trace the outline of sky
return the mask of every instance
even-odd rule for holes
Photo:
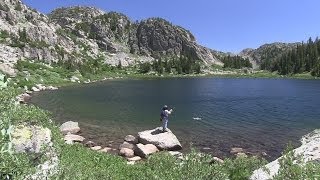
[[[306,41],[310,37],[314,38],[320,35],[320,0],[218,0],[120,0],[21,0],[27,5],[45,14],[49,13],[54,9],[60,7],[67,7],[77,5],[93,6],[108,12],[113,11],[120,12],[126,15],[133,21],[146,19],[152,17],[160,17],[189,30],[195,35],[198,43],[209,48],[226,52],[230,52],[237,53],[246,48],[256,48],[266,43],[279,42],[297,42]]]

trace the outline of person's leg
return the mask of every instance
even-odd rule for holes
[[[163,119],[163,131],[166,131],[167,127],[168,119]]]

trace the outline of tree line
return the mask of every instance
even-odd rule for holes
[[[145,62],[140,64],[139,71],[141,73],[147,73],[151,71],[155,71],[159,74],[168,73],[172,73],[174,72],[178,74],[190,74],[195,73],[199,74],[201,72],[201,68],[200,61],[195,59],[188,55],[180,55],[180,57],[168,57],[160,58],[157,60],[152,62]]]
[[[224,64],[223,68],[224,67],[225,68],[240,69],[245,67],[252,68],[252,65],[248,58],[244,58],[239,56],[232,56],[228,55],[228,56],[223,57],[222,61]]]
[[[289,51],[281,54],[279,57],[273,60],[267,60],[262,63],[261,68],[262,69],[272,71],[278,71],[279,74],[284,75],[301,73],[306,72],[311,72],[312,75],[320,77],[320,41],[317,37],[313,42],[312,38],[308,38],[310,39],[305,43],[303,42],[297,45],[296,47]]]

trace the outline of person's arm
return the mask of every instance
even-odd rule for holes
[[[166,110],[167,115],[168,114],[171,114],[173,111],[173,109],[169,109],[171,110]]]

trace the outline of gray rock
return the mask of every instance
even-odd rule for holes
[[[132,135],[128,135],[123,139],[127,142],[133,144],[137,144],[138,143],[138,139],[134,136]]]
[[[26,103],[29,99],[30,101],[31,96],[29,94],[25,93],[22,94],[16,97],[17,101],[20,103]]]
[[[125,142],[119,146],[119,149],[126,148],[133,150],[134,150],[136,146],[133,144],[126,142]]]
[[[243,153],[244,152],[243,148],[235,147],[233,149],[232,147],[230,153],[233,154]]]
[[[168,152],[170,155],[178,157],[184,155],[180,152],[176,151],[168,151]]]
[[[38,126],[19,125],[14,127],[12,135],[12,141],[11,141],[16,152],[28,152],[39,153],[42,147],[47,146],[51,141],[51,131],[47,128],[45,128]]]
[[[91,147],[90,149],[96,151],[98,151],[102,149],[102,147],[100,146],[93,146],[95,147]]]
[[[140,161],[142,158],[138,156],[133,156],[135,157],[127,158],[128,161]]]
[[[98,145],[92,141],[89,141],[85,143],[86,148],[87,147],[91,147],[96,146]]]
[[[98,151],[100,152],[107,153],[113,150],[111,149],[113,148],[106,147]]]
[[[41,84],[38,84],[34,86],[41,91],[42,91],[46,90],[46,86],[45,86]]]
[[[121,148],[123,149],[120,149],[119,155],[126,157],[133,157],[134,155],[134,151],[131,149],[125,148]]]
[[[147,144],[145,145],[141,144],[137,144],[137,148],[136,148],[134,153],[138,156],[139,156],[143,158],[149,157],[147,156],[154,153],[155,153],[159,151],[157,147],[155,145],[151,144]]]
[[[223,163],[225,162],[221,159],[217,157],[213,157],[211,162],[210,163],[210,164],[217,163]]]
[[[168,129],[168,131],[166,132],[162,132],[162,128],[156,128],[156,129],[144,131],[138,133],[138,141],[143,144],[152,144],[154,145],[161,150],[180,150],[183,148],[182,147],[179,141],[175,135]]]
[[[36,87],[32,87],[31,90],[35,92],[39,92],[40,90]]]
[[[78,82],[80,79],[78,77],[74,76],[73,75],[70,79],[71,82]]]
[[[65,134],[64,140],[68,142],[72,141],[73,142],[83,142],[85,138],[81,136],[72,134],[67,134],[66,136]]]
[[[67,133],[75,134],[79,132],[80,130],[78,122],[69,121],[64,123],[60,126],[60,131],[64,134],[69,134]]]

